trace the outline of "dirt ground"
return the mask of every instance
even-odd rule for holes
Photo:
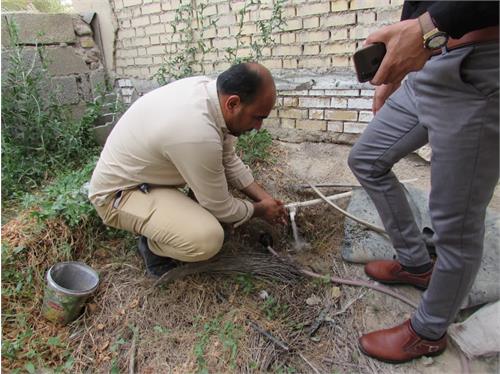
[[[257,219],[231,233],[222,250],[220,259],[215,271],[181,277],[159,287],[144,275],[143,264],[136,253],[134,244],[122,241],[109,242],[97,251],[92,264],[101,274],[101,285],[98,292],[90,301],[84,315],[70,326],[72,345],[75,349],[75,372],[124,372],[133,367],[137,373],[252,373],[264,372],[287,373],[461,373],[460,359],[456,349],[452,347],[439,357],[398,365],[385,364],[365,357],[357,348],[357,339],[363,333],[397,324],[411,315],[411,307],[391,297],[366,289],[334,284],[326,281],[301,278],[281,267],[282,263],[272,258],[258,241],[261,232],[269,232],[274,238],[274,249],[282,256],[301,266],[323,274],[366,279],[361,266],[343,262],[340,255],[344,218],[327,206],[321,205],[299,209],[297,220],[302,235],[312,246],[300,252],[293,251],[293,240],[289,228],[273,227]],[[316,183],[356,183],[346,164],[349,146],[324,143],[287,143],[274,141],[273,150],[274,163],[258,165],[254,170],[258,181],[286,203],[317,198],[313,193],[295,188],[306,181]],[[401,179],[418,178],[415,183],[423,188],[429,188],[429,165],[416,156],[410,156],[396,165],[395,172]],[[498,373],[500,366],[498,356],[469,362],[472,373]],[[418,300],[421,292],[409,287],[395,287],[413,300]],[[270,269],[268,275],[255,270],[253,276],[244,273],[260,267]],[[325,189],[324,194],[332,194],[341,190]],[[500,206],[497,195],[492,205]],[[347,200],[339,204],[346,207]]]

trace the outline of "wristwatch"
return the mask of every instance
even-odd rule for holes
[[[418,17],[418,20],[422,31],[423,37],[423,41],[424,47],[431,50],[440,48],[446,45],[449,37],[447,33],[439,30],[435,25],[429,13],[425,11],[425,13]]]

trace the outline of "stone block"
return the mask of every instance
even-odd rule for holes
[[[97,70],[92,70],[89,75],[90,88],[92,91],[92,96],[96,96],[100,90],[104,89],[106,85],[106,73],[104,69],[101,69]]]
[[[349,13],[336,13],[332,15],[324,17],[321,18],[321,26],[324,27],[330,27],[344,25],[348,25],[355,24],[356,22],[356,15],[353,11]]]
[[[65,75],[81,73],[85,73],[89,70],[83,58],[75,53],[75,50],[71,47],[57,47],[55,48],[47,48],[47,54],[48,70],[51,75]]]
[[[91,36],[93,33],[91,28],[90,25],[85,22],[80,18],[79,17],[74,19],[74,28],[76,35],[81,36]]]
[[[372,100],[370,99],[361,99],[351,98],[353,99],[348,99],[348,108],[365,109],[371,109],[372,107]]]
[[[347,32],[347,30],[345,29],[341,29],[337,30],[333,30],[332,29],[331,34],[329,39],[333,41],[336,40],[344,40],[348,39]]]
[[[75,43],[76,37],[74,30],[73,21],[71,15],[67,14],[59,14],[11,13],[6,15],[8,22],[15,22],[18,27],[19,33],[18,37],[21,44],[37,44]]]
[[[324,96],[325,94],[325,90],[313,89],[312,89],[308,91],[308,95],[311,96]]]
[[[273,55],[276,56],[287,56],[300,55],[302,51],[302,50],[300,46],[293,46],[281,45],[274,48],[273,49]]]
[[[351,0],[350,5],[350,9],[354,10],[361,9],[365,9],[372,8],[381,7],[389,5],[390,1],[391,0]]]
[[[282,118],[307,119],[307,110],[291,108],[288,109],[280,109],[279,112],[279,117]]]
[[[325,95],[330,96],[356,96],[356,98],[359,94],[359,90],[351,90],[347,89],[345,90],[325,90]]]
[[[326,131],[326,124],[327,122],[323,120],[297,120],[296,127],[297,128],[299,129],[312,130]]]
[[[79,83],[79,85],[80,91],[83,97],[84,101],[89,102],[93,100],[92,90],[88,75],[87,74],[80,76],[78,80],[77,78],[77,83]]]
[[[338,121],[328,121],[327,124],[327,130],[333,132],[341,133],[344,132],[343,123],[344,122]]]
[[[304,16],[319,14],[319,15],[327,13],[330,11],[330,3],[328,2],[319,2],[321,3],[312,4],[306,3],[302,5],[297,7],[297,14]]]
[[[370,122],[373,118],[373,113],[370,111],[360,111],[359,114],[359,121],[362,122]]]
[[[132,19],[131,25],[136,28],[138,27],[145,26],[150,24],[150,20],[149,16],[141,16],[143,17],[139,17]]]
[[[298,60],[296,59],[283,59],[283,69],[297,69],[298,67]]]
[[[316,31],[314,32],[303,32],[297,35],[298,41],[301,43],[308,43],[312,42],[325,41],[329,39],[331,34],[327,31]]]
[[[227,48],[235,48],[236,46],[236,40],[233,38],[227,38],[223,39],[215,39],[213,42],[214,49],[215,48],[223,50]]]
[[[80,43],[83,48],[93,48],[95,45],[95,43],[92,37],[90,36],[84,36],[80,38]]]
[[[330,58],[303,58],[299,60],[299,68],[311,69],[326,68],[330,67],[331,63],[331,62]]]
[[[71,114],[71,118],[76,121],[78,121],[82,119],[84,115],[87,108],[87,104],[85,102],[81,101],[76,104],[71,105],[70,108]]]
[[[147,14],[153,14],[160,13],[161,11],[161,4],[157,3],[151,3],[153,4],[143,5],[141,8],[141,10],[142,14],[146,15]]]
[[[325,113],[325,119],[329,120],[340,121],[356,121],[358,115],[356,111],[331,110],[327,110]]]
[[[279,94],[283,96],[304,96],[308,95],[308,91],[306,90],[280,90]]]
[[[346,0],[336,0],[331,2],[331,11],[333,12],[344,11],[348,9],[348,1]]]
[[[288,6],[283,8],[283,14],[284,18],[289,19],[287,18],[292,18],[296,16],[296,8],[293,6]]]
[[[165,48],[166,47],[162,45],[158,45],[156,46],[148,47],[147,50],[147,54],[150,55],[162,55],[162,56],[166,54]]]
[[[348,99],[332,97],[331,100],[331,107],[334,108],[343,109],[347,108]]]
[[[343,56],[333,55],[331,59],[331,66],[336,67],[346,67],[351,66],[350,63],[350,57],[348,56]]]
[[[278,118],[268,118],[263,121],[263,126],[267,127],[265,128],[273,127],[275,128],[280,126],[280,119]]]
[[[283,106],[288,107],[293,107],[297,106],[299,101],[297,97],[284,97],[283,100]]]
[[[344,125],[344,132],[347,133],[352,133],[356,134],[361,133],[366,129],[367,125],[366,123],[350,122],[345,122]]]
[[[374,23],[376,19],[375,14],[375,12],[358,12],[357,16],[357,20],[358,24],[370,24]]]
[[[295,34],[293,33],[282,33],[280,37],[281,44],[285,44],[284,45],[295,43]]]
[[[323,120],[324,118],[324,110],[320,109],[310,109],[309,112],[308,118],[314,120]]]
[[[78,88],[75,76],[65,76],[63,77],[53,77],[51,80],[51,86],[52,86],[57,98],[61,104],[77,104],[80,100],[78,92]]]
[[[309,18],[303,19],[303,28],[306,29],[311,28],[315,28],[319,27],[319,17],[313,17]]]
[[[399,7],[395,8],[383,9],[377,10],[377,20],[382,22],[385,23],[393,23],[399,21],[401,14],[401,9],[402,8]]]
[[[165,25],[161,24],[156,24],[154,25],[146,26],[145,29],[145,33],[148,35],[161,34],[165,32]]]
[[[142,0],[123,0],[123,6],[126,7],[130,7],[140,5],[142,5]]]
[[[294,119],[281,119],[281,127],[286,128],[295,128],[296,126],[296,120]]]
[[[293,31],[302,29],[302,20],[300,19],[293,19],[291,20],[287,20],[287,22],[283,29],[286,31]]]
[[[329,98],[309,97],[302,97],[300,98],[299,99],[299,106],[307,108],[329,108],[330,106],[330,100]]]
[[[317,55],[321,52],[320,51],[319,45],[304,45],[303,51],[303,55]]]
[[[95,139],[98,144],[102,146],[105,144],[107,138],[111,132],[114,127],[115,123],[115,121],[114,116],[110,118],[109,117],[109,122],[108,122],[103,125],[97,126],[92,129],[93,130]]]
[[[337,41],[337,43],[322,45],[321,49],[321,53],[324,54],[351,54],[355,51],[356,47],[356,43],[338,43]]]
[[[380,27],[376,25],[374,26],[368,26],[370,27],[364,26],[357,26],[351,29],[350,30],[350,35],[351,39],[364,39],[373,32],[377,30]]]

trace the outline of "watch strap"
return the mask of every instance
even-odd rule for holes
[[[424,39],[426,40],[425,35],[436,29],[436,26],[433,21],[429,13],[425,11],[425,13],[418,17],[418,19]]]

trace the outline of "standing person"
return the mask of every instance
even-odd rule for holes
[[[379,282],[409,284],[426,290],[418,307],[412,318],[395,327],[366,334],[359,339],[361,352],[380,360],[395,363],[404,362],[425,355],[439,355],[446,347],[446,330],[455,318],[475,279],[482,257],[485,212],[498,180],[499,168],[499,117],[498,2],[405,1],[401,22],[379,29],[367,38],[366,44],[385,42],[387,53],[371,84],[377,85],[373,101],[374,118],[351,151],[348,162],[351,169],[373,200],[397,254],[397,260],[369,262],[365,267],[366,274]],[[438,260],[433,264],[426,249],[422,235],[417,226],[402,187],[391,169],[394,163],[429,141],[432,150],[431,171],[431,188],[429,205]]]
[[[203,76],[182,79],[147,93],[130,107],[118,122],[107,140],[91,179],[89,197],[105,224],[141,235],[139,249],[149,275],[160,276],[176,266],[176,260],[190,262],[206,260],[218,253],[223,243],[224,233],[220,222],[238,226],[254,217],[261,217],[272,223],[286,223],[286,211],[281,201],[275,199],[254,181],[252,174],[235,153],[234,145],[237,136],[254,129],[259,130],[275,104],[276,92],[274,81],[269,71],[257,62],[234,65],[213,80]],[[241,191],[253,201],[232,197],[228,184]],[[195,201],[177,189],[187,185],[194,196]]]

